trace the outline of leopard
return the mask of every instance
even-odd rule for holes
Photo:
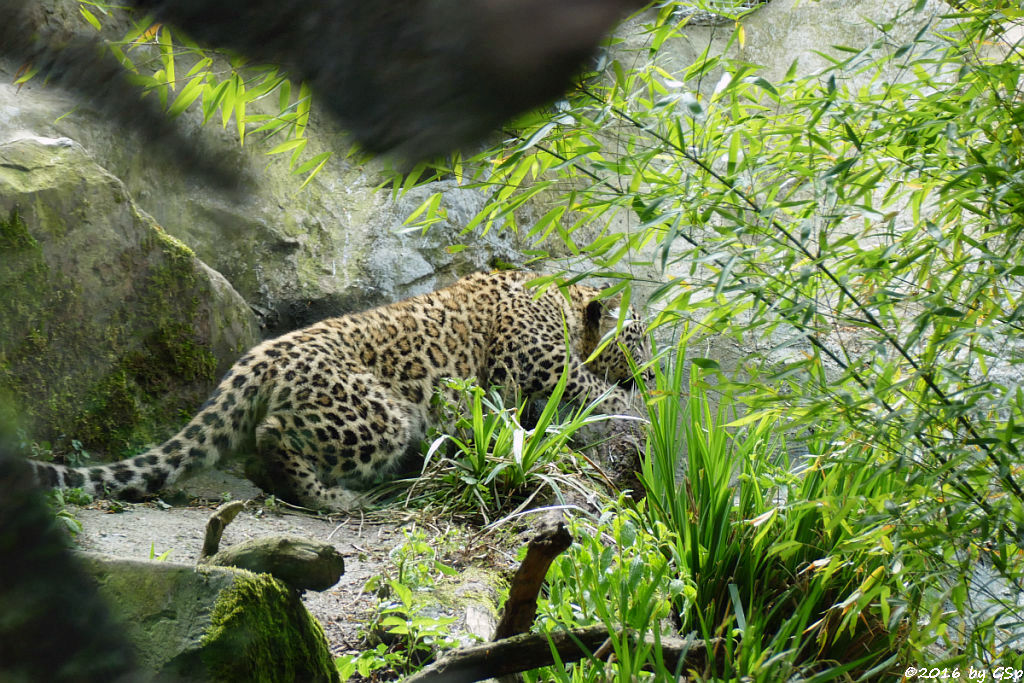
[[[233,365],[192,419],[172,437],[135,457],[111,464],[73,467],[30,459],[38,483],[47,488],[79,487],[94,496],[135,500],[152,495],[230,455],[245,451],[259,464],[246,474],[283,500],[312,509],[346,512],[366,506],[361,484],[379,480],[417,452],[428,428],[438,420],[436,395],[454,391],[450,379],[472,379],[482,386],[514,387],[524,397],[549,396],[566,372],[563,400],[599,400],[600,413],[635,415],[634,368],[650,361],[650,346],[644,325],[631,305],[624,312],[616,296],[603,296],[600,288],[570,281],[542,288],[529,285],[538,275],[521,269],[470,274],[445,288],[361,312],[329,318],[258,344]]]

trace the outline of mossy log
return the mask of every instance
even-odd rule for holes
[[[259,573],[269,573],[295,589],[323,591],[336,584],[344,571],[344,560],[334,547],[326,543],[285,535],[272,535],[246,541],[221,551],[206,560],[204,564],[238,567]]]
[[[219,550],[220,541],[225,528],[244,507],[243,501],[232,501],[219,506],[208,520],[203,548],[200,555],[199,564],[235,567],[272,575],[294,589],[322,591],[335,585],[344,571],[344,560],[334,547],[326,543],[289,535],[269,535],[243,542],[223,550]]]

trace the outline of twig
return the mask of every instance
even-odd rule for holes
[[[207,522],[204,544],[199,557],[199,562],[202,563],[217,553],[224,530],[244,507],[245,503],[237,500],[222,504],[216,509]]]

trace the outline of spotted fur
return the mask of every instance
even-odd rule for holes
[[[608,394],[602,410],[615,414],[629,409],[628,393],[616,385],[633,379],[619,345],[609,344],[601,354],[584,364],[616,318],[591,286],[573,285],[560,289],[552,287],[540,296],[523,285],[535,276],[527,273],[507,271],[471,275],[444,289],[361,313],[328,319],[261,344],[242,357],[226,375],[195,417],[170,440],[132,459],[108,465],[74,468],[33,461],[38,481],[52,487],[81,487],[93,494],[130,498],[151,494],[234,451],[254,452],[267,478],[279,494],[308,506],[342,511],[359,505],[360,496],[345,485],[359,479],[372,479],[395,468],[405,454],[416,449],[431,418],[431,397],[446,377],[475,378],[483,385],[517,386],[525,395],[549,394],[568,365],[569,375],[565,396],[583,398]],[[632,315],[616,338],[640,362],[650,354],[642,324]],[[566,330],[572,349],[566,349]]]

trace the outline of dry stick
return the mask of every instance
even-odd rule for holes
[[[224,530],[244,507],[244,501],[230,501],[218,507],[208,520],[205,533],[204,544],[199,557],[199,562],[203,563],[218,552],[221,539]]]
[[[492,640],[496,641],[529,631],[536,616],[537,598],[548,569],[553,560],[571,545],[573,539],[563,523],[559,522],[557,525],[543,529],[529,542],[527,554],[514,575],[501,619],[497,625]]]

